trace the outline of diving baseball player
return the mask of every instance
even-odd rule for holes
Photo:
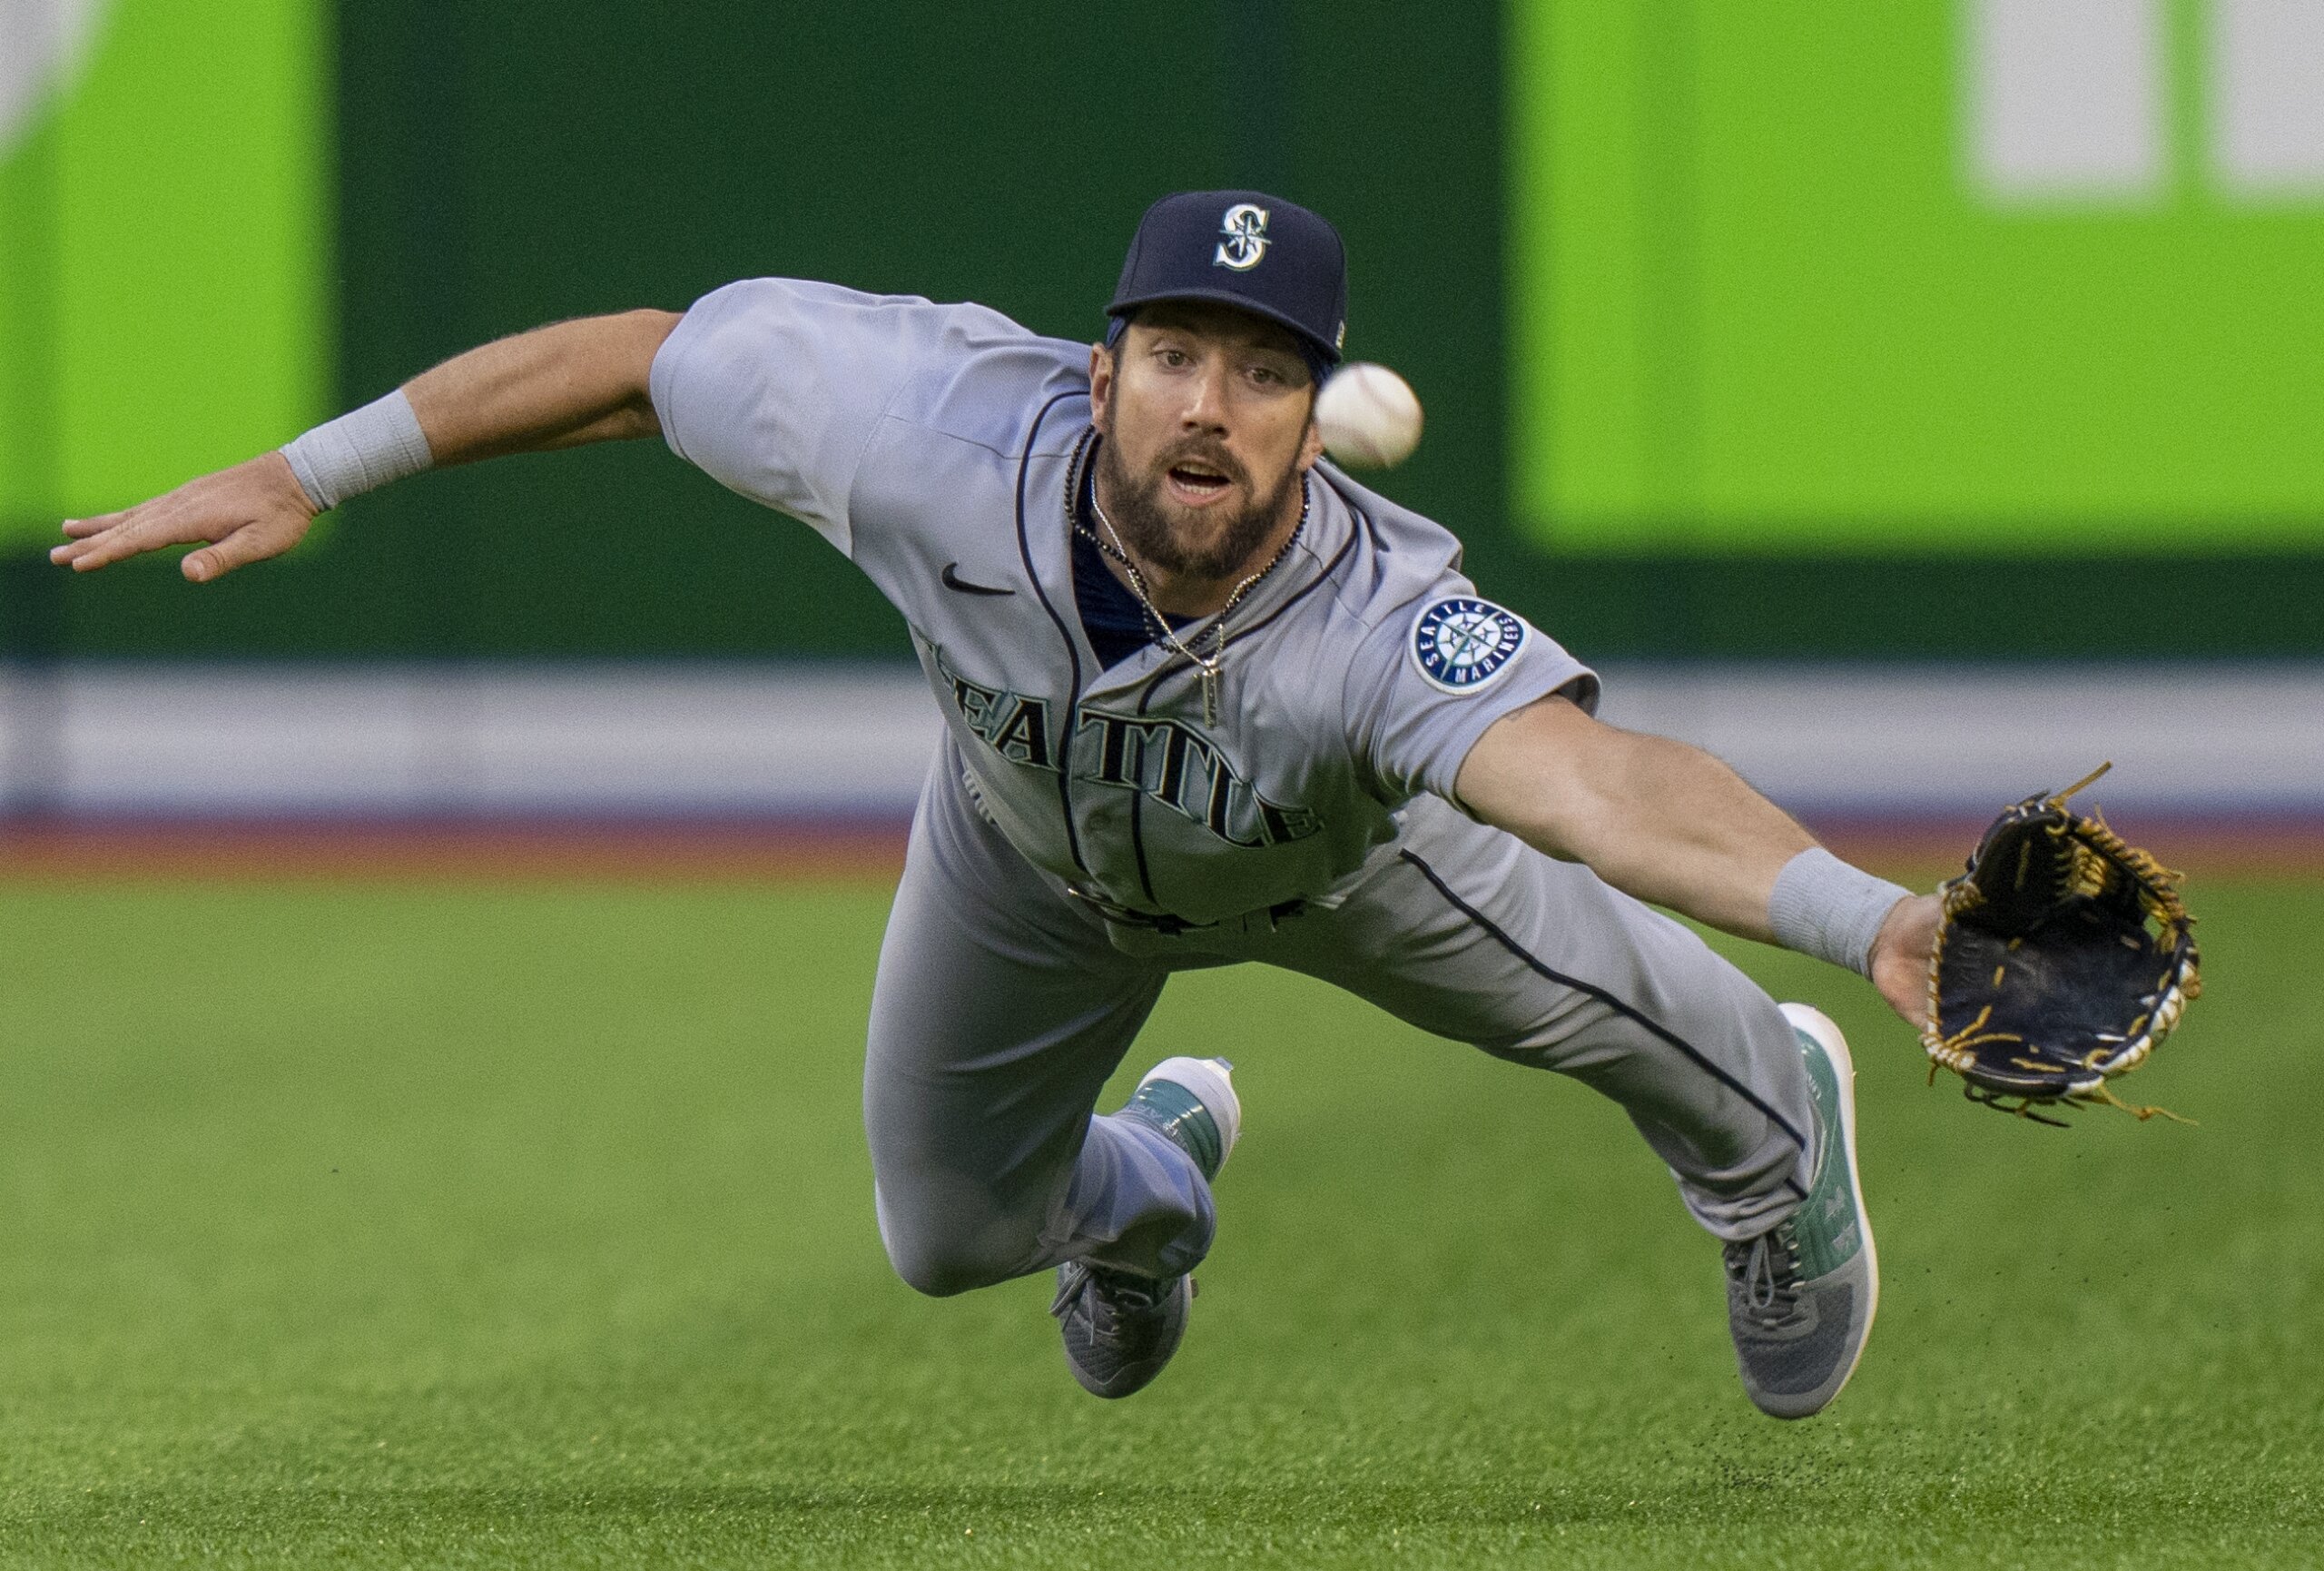
[[[1827,1406],[1854,1370],[1875,1316],[1878,1271],[1856,1171],[1852,1063],[1837,1029],[1805,1005],[1778,1005],[1651,903],[1856,969],[1917,1023],[1936,905],[1846,865],[1708,755],[1595,721],[1599,679],[1563,648],[1463,578],[1456,538],[1324,463],[1312,412],[1319,380],[1340,360],[1347,291],[1340,236],[1317,214],[1257,192],[1170,195],[1145,213],[1096,346],[1042,338],[988,310],[771,278],[721,288],[679,316],[652,311],[562,323],[473,351],[272,452],[116,515],[68,523],[54,558],[84,571],[168,544],[198,544],[182,570],[197,583],[286,549],[339,500],[428,467],[607,439],[653,436],[731,489],[803,522],[848,556],[902,612],[948,728],[923,789],[872,1000],[864,1101],[881,1238],[904,1280],[939,1296],[1051,1270],[1068,1364],[1089,1391],[1119,1398],[1150,1382],[1177,1349],[1214,1226],[1213,1186],[1242,1125],[1225,1058],[1167,1060],[1112,1114],[1094,1104],[1174,971],[1257,961],[1324,978],[1429,1031],[1582,1081],[1621,1104],[1724,1253],[1729,1319],[1745,1389],[1769,1414],[1803,1417]]]

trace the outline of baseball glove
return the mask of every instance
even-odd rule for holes
[[[2065,801],[2107,771],[2102,767],[2063,793],[2029,798],[2005,810],[1984,835],[1963,874],[1942,884],[1943,919],[1932,959],[1929,1019],[1922,1035],[1932,1061],[1962,1075],[1968,1099],[2045,1123],[2063,1121],[2043,1114],[2067,1104],[2109,1104],[2146,1119],[2165,1110],[2120,1102],[2105,1082],[2139,1066],[2200,993],[2199,954],[2176,875],[2114,834],[2094,809],[2087,817],[2066,809]]]

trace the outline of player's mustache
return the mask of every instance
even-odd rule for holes
[[[1247,479],[1242,466],[1221,448],[1197,440],[1167,450],[1157,460],[1155,467],[1157,474],[1165,474],[1171,469],[1186,462],[1196,462],[1216,470],[1235,483],[1246,483]]]

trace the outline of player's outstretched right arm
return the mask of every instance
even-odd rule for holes
[[[1786,945],[1853,968],[1871,980],[1904,1018],[1918,1028],[1925,1016],[1928,968],[1939,913],[1935,895],[1915,895],[1843,865],[1822,850],[1808,833],[1723,763],[1686,743],[1611,727],[1561,697],[1550,697],[1500,718],[1472,748],[1456,779],[1460,798],[1477,817],[1516,835],[1552,856],[1585,864],[1617,889],[1741,936]],[[1777,895],[1788,872],[1795,881],[1784,898]]]
[[[660,434],[647,385],[655,355],[680,319],[672,312],[643,311],[559,323],[472,350],[426,372],[378,403],[299,440],[318,496],[282,450],[264,454],[121,512],[64,523],[68,542],[52,550],[51,560],[84,572],[171,545],[199,545],[181,564],[187,579],[207,583],[246,563],[278,555],[297,544],[319,512],[388,477],[505,454]],[[384,459],[373,449],[383,440],[398,450]]]

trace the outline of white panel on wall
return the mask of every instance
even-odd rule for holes
[[[2209,108],[2211,163],[2219,186],[2232,195],[2254,199],[2324,197],[2324,0],[2213,0],[2210,33]]]
[[[70,75],[83,56],[103,7],[100,0],[0,0],[0,157],[5,157],[47,95]]]
[[[2161,193],[2169,177],[2165,0],[1968,0],[1965,120],[1972,179],[1991,199],[2004,203],[2139,201]]]

